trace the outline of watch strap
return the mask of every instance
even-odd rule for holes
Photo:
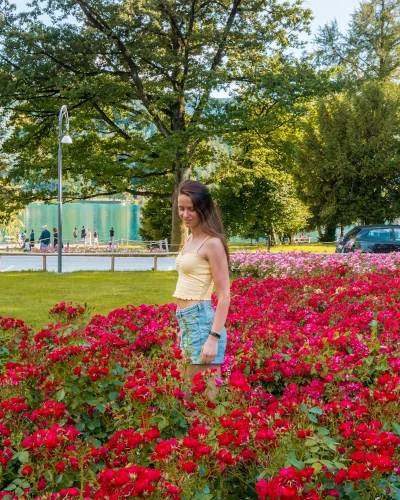
[[[209,335],[216,337],[219,340],[221,337],[222,336],[218,333],[212,330],[210,330]]]

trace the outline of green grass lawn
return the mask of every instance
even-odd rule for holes
[[[138,305],[143,303],[148,304],[161,304],[173,302],[172,294],[176,284],[177,275],[175,271],[164,271],[158,272],[148,271],[126,272],[78,272],[61,274],[29,271],[31,272],[18,272],[0,273],[0,316],[12,317],[23,320],[30,326],[36,330],[49,322],[48,312],[57,303],[62,302],[87,303],[93,314],[106,314],[118,307],[124,307],[128,304]],[[312,244],[310,245],[282,245],[271,247],[271,252],[286,251],[311,251],[332,253],[336,247],[327,245]],[[230,246],[231,252],[238,250],[248,250],[253,251],[266,249],[265,245]]]
[[[20,272],[0,273],[0,316],[12,317],[23,320],[30,326],[36,330],[49,322],[48,312],[57,303],[64,301],[83,304],[85,301],[91,309],[92,314],[106,314],[118,307],[124,307],[128,304],[138,305],[143,303],[150,304],[162,304],[175,301],[172,296],[176,283],[177,273],[173,271],[167,272],[140,271],[136,272],[76,272],[59,275],[55,273],[37,272]]]

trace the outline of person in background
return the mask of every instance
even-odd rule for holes
[[[113,226],[110,230],[110,245],[113,246],[114,242],[114,238],[115,236],[114,237],[115,234]]]
[[[33,249],[35,244],[35,236],[34,229],[32,229],[30,235],[30,245],[31,249]]]
[[[93,238],[94,236],[94,246],[98,248],[99,244],[99,238],[100,236],[96,229],[94,229]]]
[[[53,228],[53,248],[56,249],[58,244],[58,235],[57,228]]]
[[[87,242],[90,247],[92,244],[92,236],[91,231],[88,227],[87,232]]]
[[[24,242],[23,248],[23,252],[29,252],[31,249],[30,242],[29,238],[26,238]]]
[[[86,230],[84,226],[82,226],[81,231],[81,239],[84,243],[86,246]]]
[[[50,241],[50,233],[48,230],[47,225],[44,225],[42,229],[43,229],[41,233],[39,238],[40,248],[42,249],[46,249],[49,247]]]
[[[73,231],[73,240],[76,245],[78,238],[78,231],[76,227],[75,227]]]

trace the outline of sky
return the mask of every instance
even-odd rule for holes
[[[312,24],[312,29],[314,34],[318,27],[336,19],[338,22],[340,31],[345,31],[350,20],[350,16],[359,5],[360,4],[359,0],[304,0],[304,6],[311,9],[315,18]]]

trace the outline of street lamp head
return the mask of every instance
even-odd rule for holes
[[[66,134],[62,137],[61,143],[64,144],[72,144],[72,139],[68,133]]]

